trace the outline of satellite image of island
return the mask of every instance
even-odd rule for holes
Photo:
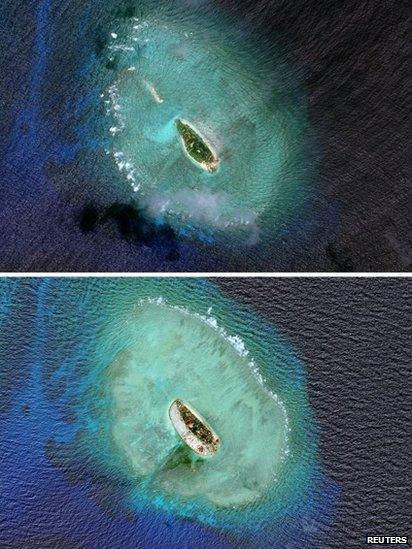
[[[0,272],[322,272],[403,272],[411,268],[410,180],[408,166],[408,4],[398,0],[353,0],[325,3],[311,0],[5,0],[0,3],[1,74],[0,89]]]
[[[0,537],[0,549],[360,549],[369,545],[395,548],[412,543],[410,480],[412,263],[409,137],[410,133],[409,2],[400,0],[0,0]]]
[[[362,547],[370,535],[410,535],[408,445],[411,404],[409,338],[412,304],[410,279],[336,279],[264,278],[89,278],[0,278],[0,545],[3,549],[139,549],[200,548],[321,549]]]

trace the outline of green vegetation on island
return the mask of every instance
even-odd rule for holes
[[[209,146],[188,122],[177,119],[176,124],[177,129],[182,139],[187,154],[203,168],[210,172],[216,171],[219,161],[216,155],[214,154]]]

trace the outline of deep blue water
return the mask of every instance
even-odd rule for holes
[[[272,326],[237,303],[223,298],[215,286],[206,281],[160,280],[6,280],[0,282],[0,444],[1,468],[0,545],[8,547],[88,547],[92,548],[172,547],[179,544],[183,547],[321,547],[327,538],[331,523],[338,509],[339,489],[325,475],[316,449],[318,434],[314,417],[307,400],[303,365]],[[265,373],[269,383],[275,383],[288,413],[291,427],[292,457],[287,460],[286,476],[267,501],[249,509],[240,508],[226,518],[222,511],[206,511],[204,519],[184,518],[175,504],[163,503],[159,506],[143,492],[136,491],[107,438],[99,412],[106,404],[99,388],[106,364],[113,352],[108,333],[117,333],[120,344],[125,312],[138,298],[165,296],[171,304],[188,306],[195,313],[212,306],[219,323],[231,335],[240,335]],[[277,498],[283,502],[278,509]]]

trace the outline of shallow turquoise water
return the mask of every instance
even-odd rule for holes
[[[46,517],[69,505],[78,506],[86,531],[93,532],[101,520],[125,535],[129,527],[117,525],[125,515],[141,538],[154,526],[161,528],[173,520],[175,531],[190,529],[183,534],[188,541],[201,527],[222,537],[231,536],[238,543],[281,547],[298,538],[306,548],[315,545],[330,520],[336,489],[323,473],[318,454],[318,438],[315,420],[306,395],[304,366],[268,322],[220,293],[217,287],[203,280],[143,279],[95,279],[47,280],[3,283],[0,306],[1,344],[8,351],[1,358],[3,406],[11,406],[5,420],[10,439],[22,441],[21,456],[16,457],[17,447],[4,471],[29,481],[34,491],[29,500],[37,503],[27,516],[42,509]],[[223,441],[218,455],[205,461],[184,449],[168,418],[168,407],[175,398],[182,398],[194,406],[214,427]],[[45,488],[35,489],[41,478],[63,485],[44,501]],[[59,524],[62,531],[72,527],[71,516],[40,520],[45,524]],[[28,486],[22,494],[31,493]]]
[[[264,497],[282,468],[282,463],[288,452],[288,417],[282,403],[262,386],[241,346],[240,340],[233,343],[217,329],[212,316],[196,316],[187,310],[171,306],[164,302],[142,301],[128,321],[121,335],[127,340],[127,347],[117,355],[105,374],[107,396],[110,406],[111,435],[117,448],[124,456],[133,474],[139,479],[149,479],[155,489],[166,493],[166,497],[178,497],[184,500],[203,500],[203,505],[219,508],[233,508],[254,503]],[[213,459],[203,460],[170,460],[181,444],[168,417],[169,406],[178,397],[191,404],[213,423],[223,442],[220,451]]]
[[[252,246],[284,228],[304,205],[313,163],[307,148],[308,133],[303,96],[282,62],[281,52],[266,46],[259,38],[242,31],[218,8],[205,5],[189,9],[180,2],[143,2],[139,7],[139,15],[123,22],[114,22],[106,59],[114,75],[102,98],[108,115],[112,121],[110,128],[112,145],[107,150],[124,176],[124,181],[149,217],[159,223],[168,223],[183,234]],[[182,147],[173,121],[180,117],[192,123],[216,152],[221,162],[217,172],[207,173],[189,160]]]

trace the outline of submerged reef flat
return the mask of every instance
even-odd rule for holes
[[[258,526],[263,531],[272,523],[283,529],[289,513],[308,513],[317,480],[317,448],[315,432],[302,377],[302,366],[273,331],[259,319],[223,298],[213,286],[199,281],[157,280],[141,279],[99,286],[99,312],[107,311],[99,323],[102,328],[93,342],[94,350],[88,358],[87,381],[77,402],[75,413],[84,427],[80,443],[83,451],[111,477],[113,472],[127,484],[123,505],[138,513],[152,509],[226,529],[245,532]],[[169,408],[177,398],[199,411],[219,436],[221,444],[213,458],[204,459],[183,445],[169,418]]]
[[[303,100],[289,70],[285,66],[278,51],[268,51],[243,29],[242,40],[236,22],[208,3],[199,8],[184,9],[182,3],[156,2],[140,2],[139,15],[117,21],[102,57],[102,77],[110,82],[102,96],[109,122],[110,145],[107,150],[145,214],[158,223],[168,224],[181,235],[251,247],[280,229],[308,191],[307,184],[303,194],[301,188],[311,173],[306,142],[306,119]]]
[[[216,155],[212,152],[211,148],[202,138],[199,134],[190,124],[190,123],[184,120],[176,119],[176,126],[188,155],[206,171],[213,172],[218,168],[219,161]]]
[[[129,345],[115,359],[106,371],[106,388],[112,405],[110,416],[113,439],[119,452],[125,457],[133,473],[143,478],[150,478],[157,489],[175,498],[179,496],[182,500],[202,498],[211,505],[223,508],[231,508],[251,504],[265,496],[282,469],[282,463],[288,451],[288,421],[284,407],[259,382],[250,366],[248,357],[243,355],[210,324],[211,320],[162,302],[143,301],[135,310],[129,331]],[[197,462],[192,466],[182,463],[171,468],[165,465],[180,442],[166,412],[177,395],[200,410],[225,442],[212,460]]]
[[[121,532],[119,546],[137,546],[129,539],[152,539],[153,531],[173,523],[161,532],[172,546],[179,530],[187,547],[197,546],[193,540],[213,534],[225,543],[228,535],[236,546],[287,547],[290,540],[308,548],[306,522],[315,517],[324,524],[328,523],[329,485],[319,466],[316,429],[306,393],[304,367],[268,322],[223,296],[215,286],[201,279],[49,279],[7,283],[10,290],[5,295],[2,311],[12,311],[15,321],[13,334],[8,323],[2,324],[4,338],[13,338],[16,330],[22,347],[19,383],[25,378],[28,386],[19,385],[17,407],[25,415],[13,435],[24,441],[26,465],[19,464],[17,469],[27,477],[35,459],[43,464],[52,489],[46,495],[52,509],[48,523],[60,524],[54,509],[78,509],[75,502],[81,498],[82,520],[75,519],[76,531],[86,539],[108,521],[110,533],[117,523]],[[169,417],[170,406],[177,400],[189,404],[194,413],[184,413],[185,420],[199,440],[218,448],[212,457],[203,457],[184,444]],[[44,504],[33,480],[36,510]],[[28,356],[27,329],[33,330],[31,348]],[[205,420],[194,425],[196,413]]]

